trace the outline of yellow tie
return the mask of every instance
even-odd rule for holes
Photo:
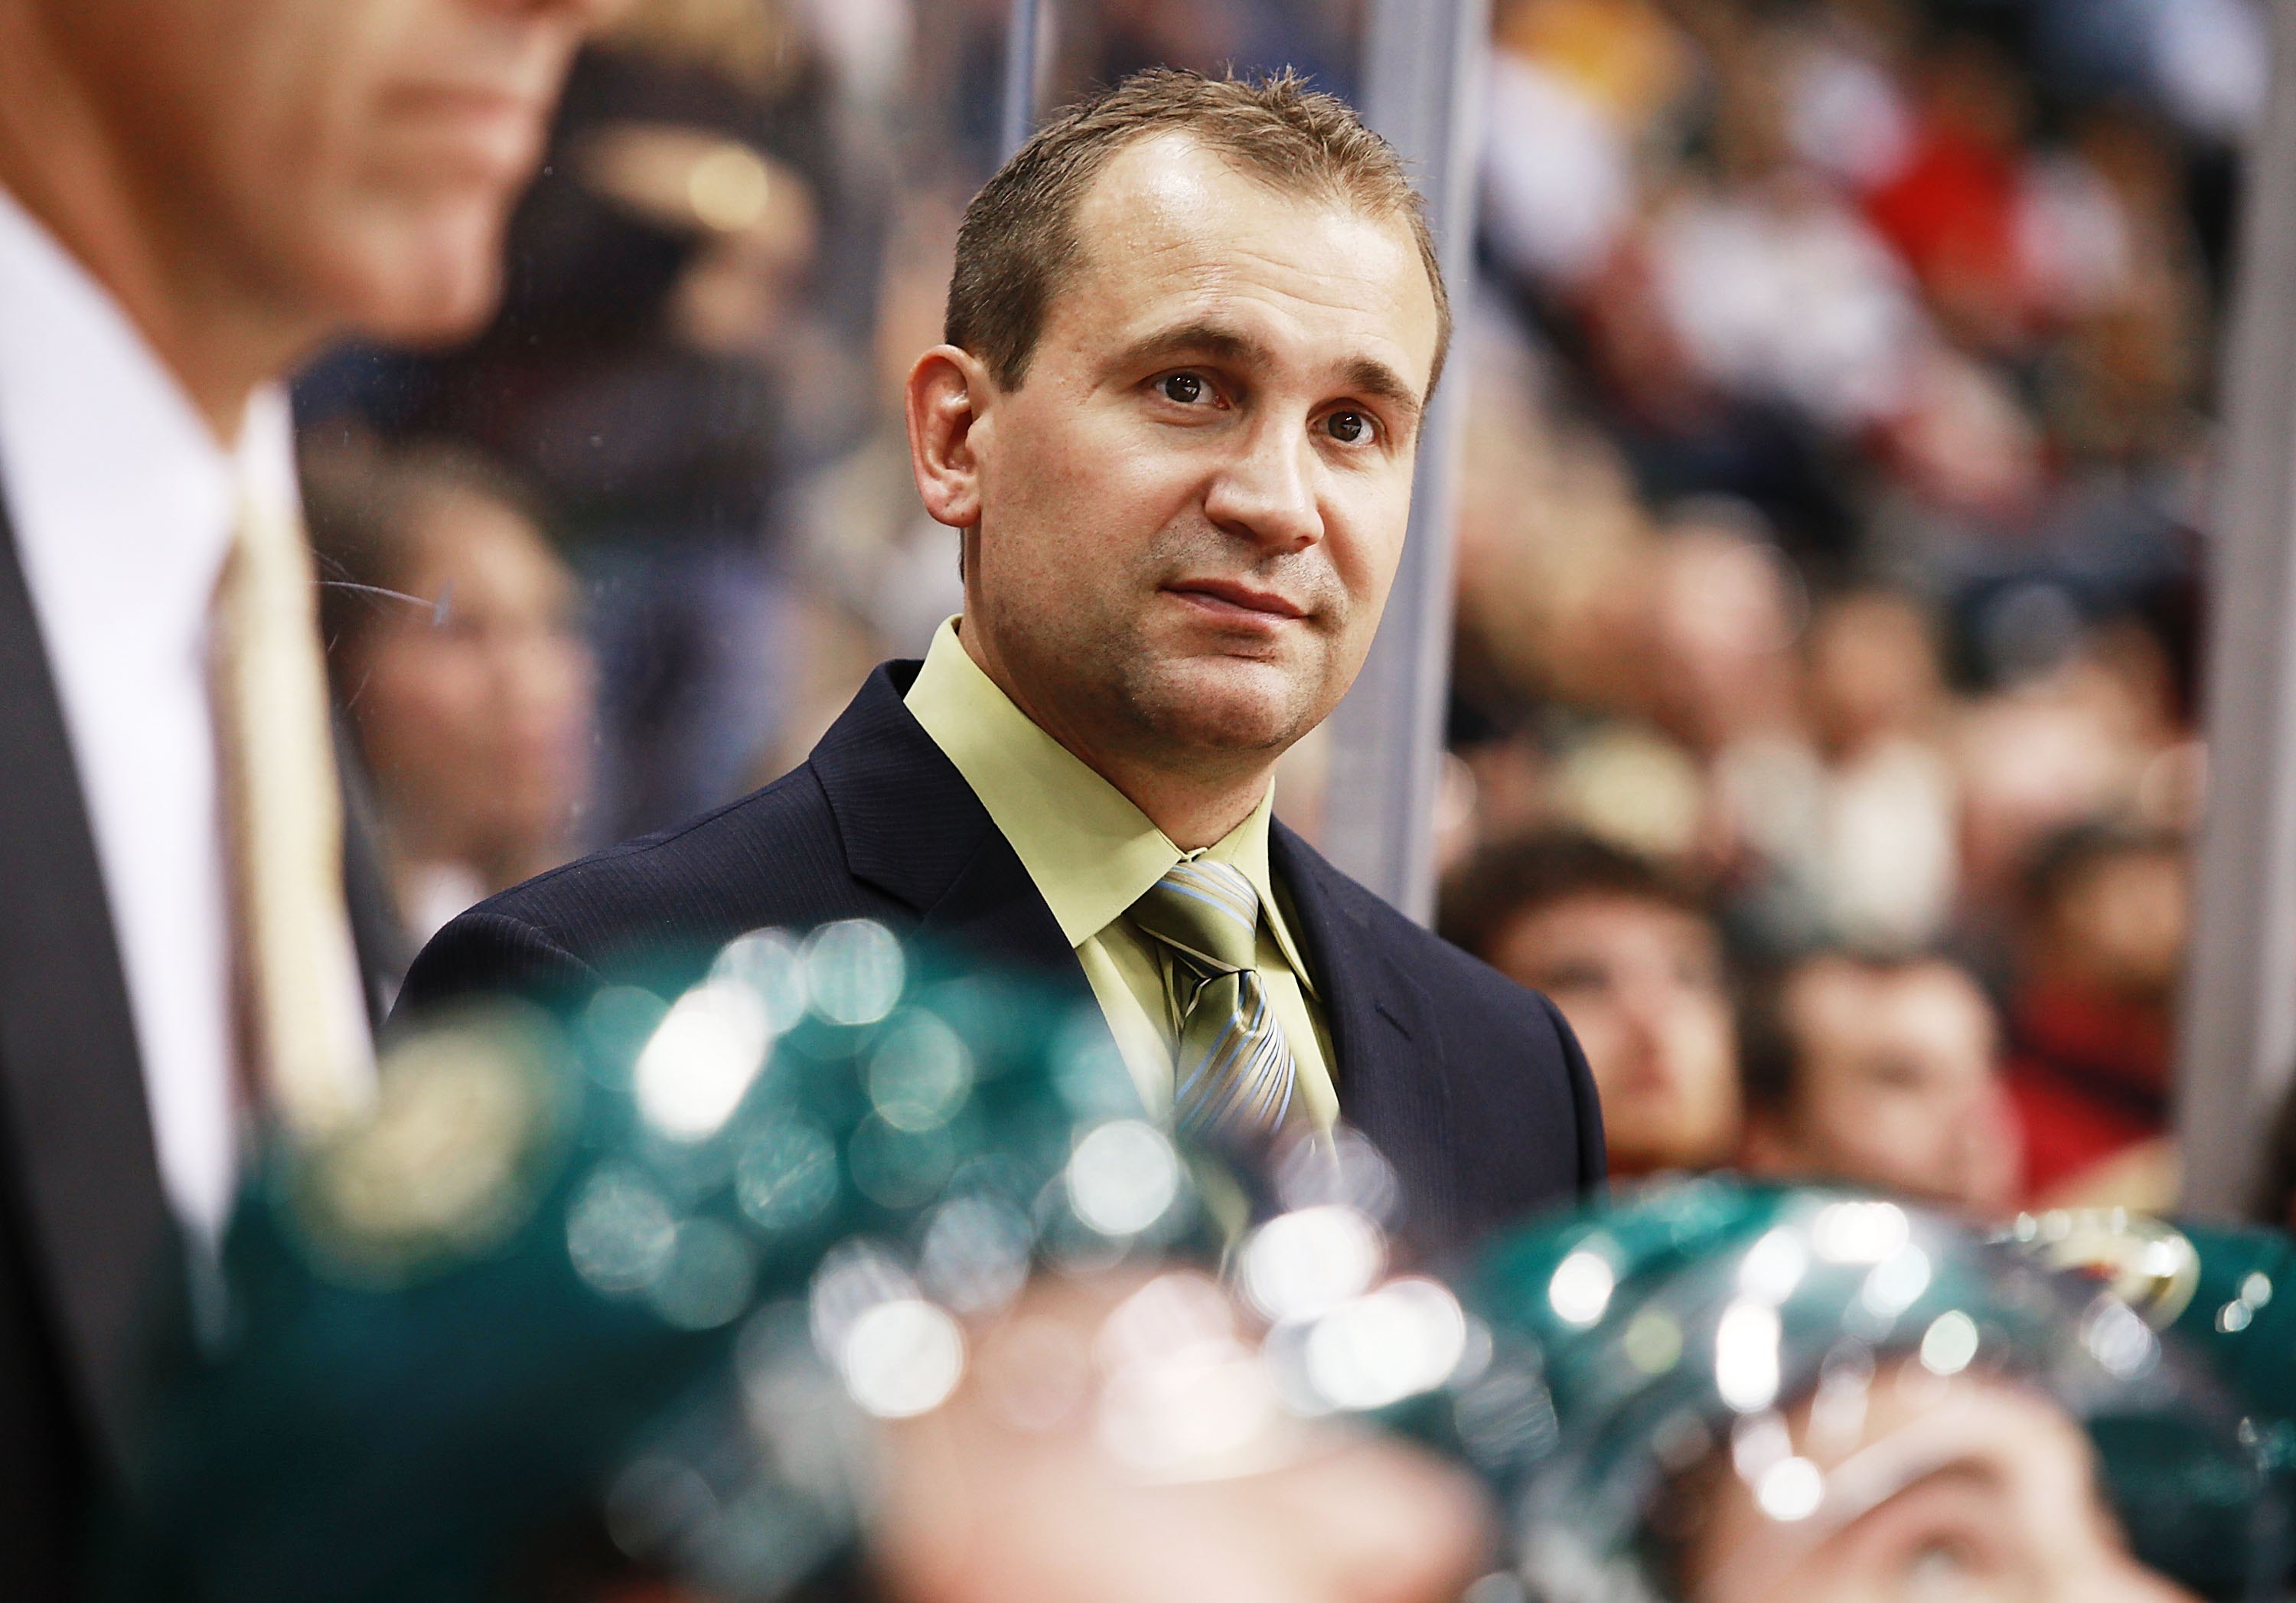
[[[294,1137],[321,1139],[365,1107],[373,1092],[373,1048],[343,889],[341,802],[334,768],[324,666],[317,635],[315,571],[298,522],[291,514],[247,495],[217,596],[214,687],[234,898],[234,955],[242,1056],[268,1107]]]

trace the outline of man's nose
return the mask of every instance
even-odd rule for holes
[[[1305,430],[1270,417],[1240,439],[1236,452],[1221,468],[1206,494],[1205,513],[1222,530],[1277,551],[1300,551],[1324,538],[1324,522],[1317,495],[1317,465]]]

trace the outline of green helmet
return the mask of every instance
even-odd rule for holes
[[[2046,1399],[2087,1429],[2103,1470],[2102,1489],[2144,1564],[2207,1597],[2264,1596],[2277,1571],[2277,1505],[2256,1457],[2216,1388],[2123,1300],[1951,1222],[1891,1202],[1841,1193],[1768,1188],[1706,1179],[1658,1185],[1604,1208],[1524,1229],[1487,1253],[1462,1298],[1489,1334],[1488,1360],[1455,1381],[1420,1424],[1480,1468],[1498,1490],[1510,1525],[1514,1574],[1531,1596],[1554,1603],[1635,1603],[1683,1598],[1694,1498],[1723,1474],[1738,1477],[1750,1505],[1779,1524],[1854,1515],[1858,1488],[1800,1454],[1796,1433],[1832,1406],[1863,1408],[1881,1376],[1902,1385],[1980,1377]]]

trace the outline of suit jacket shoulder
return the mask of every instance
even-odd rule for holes
[[[841,918],[869,917],[953,951],[1047,971],[1088,993],[1070,949],[1017,859],[960,775],[900,701],[916,663],[882,666],[800,769],[760,791],[670,831],[604,850],[491,899],[451,922],[416,958],[398,1003],[399,1016],[473,993],[511,991],[560,1004],[605,983],[633,983],[669,993],[691,982],[726,941],[761,926],[804,929]]]
[[[819,779],[808,764],[747,798],[674,829],[608,848],[495,896],[455,919],[425,947],[410,969],[398,1005],[402,1014],[473,993],[510,991],[556,1003],[614,982],[671,991],[690,982],[718,948],[748,930],[772,925],[801,926],[879,911],[851,879]]]

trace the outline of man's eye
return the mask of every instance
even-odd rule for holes
[[[1204,398],[1205,382],[1198,375],[1190,374],[1177,374],[1159,381],[1159,387],[1166,398],[1181,405],[1193,405]]]
[[[1326,421],[1325,428],[1332,438],[1342,443],[1356,443],[1368,437],[1372,431],[1370,421],[1362,413],[1355,411],[1341,411],[1332,415]]]

